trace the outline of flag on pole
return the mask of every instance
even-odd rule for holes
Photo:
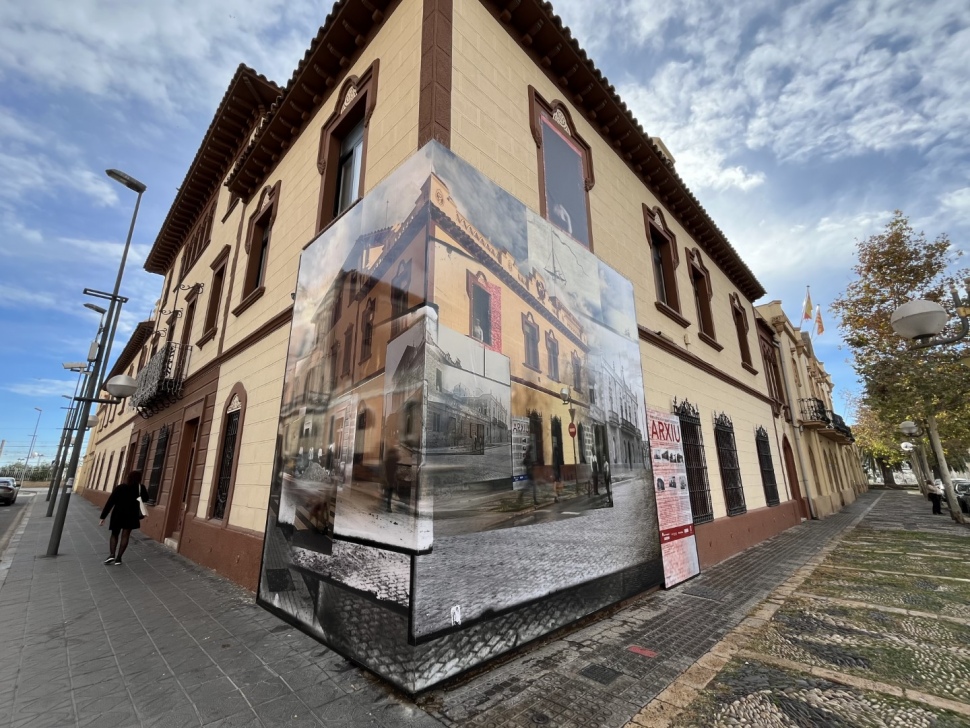
[[[810,294],[810,287],[806,286],[806,295],[803,304],[803,309],[801,319],[802,322],[812,320],[813,307]]]
[[[820,335],[824,332],[824,328],[821,311],[820,304],[816,308],[815,323],[816,335]]]

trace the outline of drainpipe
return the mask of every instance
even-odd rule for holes
[[[773,338],[774,345],[778,352],[779,367],[788,404],[793,420],[793,432],[795,440],[798,463],[801,473],[805,496],[808,500],[811,519],[817,519],[816,511],[808,481],[803,457],[801,441],[801,432],[798,426],[794,425],[795,411],[793,404],[791,389],[789,385],[781,343],[777,334]]]

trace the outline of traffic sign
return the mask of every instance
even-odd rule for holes
[[[575,438],[577,431],[575,423],[570,423],[568,429],[569,436]]]

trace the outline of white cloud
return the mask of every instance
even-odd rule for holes
[[[278,81],[285,81],[329,10],[328,4],[303,0],[171,0],[159,3],[121,3],[104,0],[37,0],[27,3],[0,3],[0,76],[20,76],[53,90],[69,90],[106,98],[138,99],[173,113],[182,105],[213,106],[238,62],[245,62]]]
[[[641,62],[631,67],[628,53],[623,58],[625,74],[617,88],[649,133],[661,136],[676,158],[678,169],[692,187],[750,190],[767,181],[764,172],[743,161],[746,153],[767,151],[780,163],[823,158],[833,159],[908,149],[924,152],[943,142],[967,150],[965,130],[970,122],[970,89],[963,80],[970,65],[970,25],[966,3],[961,0],[934,0],[916,5],[900,0],[834,4],[820,0],[791,3],[778,0],[752,0],[740,3],[661,3],[650,0],[622,0],[605,8],[598,4],[567,0],[556,5],[579,39],[609,60],[612,54],[638,47]]]
[[[34,397],[56,396],[63,394],[73,394],[77,380],[38,379],[14,383],[1,387],[5,390],[16,394]]]

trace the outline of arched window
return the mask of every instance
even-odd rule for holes
[[[219,449],[213,494],[209,506],[211,518],[223,521],[223,525],[227,524],[235,482],[238,463],[238,456],[246,402],[246,392],[241,383],[237,383],[232,389],[226,402],[222,420]]]

